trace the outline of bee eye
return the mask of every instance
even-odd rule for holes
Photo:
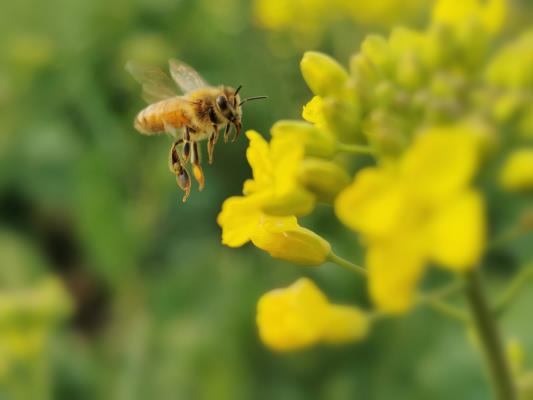
[[[227,105],[227,100],[225,96],[219,96],[216,98],[216,102],[221,111],[225,110],[226,109],[228,104]]]

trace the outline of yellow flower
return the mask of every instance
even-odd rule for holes
[[[500,181],[503,187],[511,191],[533,191],[533,148],[526,148],[522,149],[516,150],[508,157],[503,167],[500,176]]]
[[[367,335],[369,328],[369,320],[365,313],[355,307],[330,304],[326,297],[312,281],[306,278],[301,278],[289,287],[268,292],[260,298],[257,308],[257,321],[260,337],[264,344],[274,350],[281,351],[287,351],[301,349],[321,342],[338,343],[360,340]]]
[[[365,168],[358,173],[353,183],[336,198],[335,211],[340,220],[352,229],[361,233],[368,248],[366,261],[369,272],[369,288],[371,296],[378,307],[386,312],[399,313],[407,311],[413,303],[416,285],[422,276],[426,263],[432,261],[447,269],[459,272],[473,268],[479,260],[485,247],[484,203],[480,194],[469,186],[478,166],[479,141],[471,132],[457,127],[429,129],[418,136],[410,149],[394,164]]]
[[[479,0],[439,0],[433,10],[433,20],[439,22],[451,25],[461,25],[469,22],[472,20],[479,21],[486,30],[490,33],[496,33],[500,31],[504,23],[507,13],[506,0],[489,0],[485,1]]]
[[[278,215],[304,215],[311,212],[315,204],[315,197],[303,187],[298,181],[299,166],[304,156],[304,143],[297,137],[289,136],[280,138],[274,137],[269,145],[260,134],[254,131],[249,131],[245,133],[251,142],[247,150],[247,158],[253,173],[253,179],[247,180],[244,184],[243,192],[246,196],[255,195],[255,199],[261,200],[263,210],[269,214]]]
[[[257,247],[269,253],[272,257],[289,261],[301,265],[312,266],[321,265],[326,259],[331,250],[329,243],[321,237],[313,232],[298,225],[296,218],[292,216],[278,217],[265,214],[261,209],[262,200],[258,194],[246,197],[232,197],[226,200],[218,217],[218,223],[222,228],[222,243],[231,247],[240,247],[250,240]]]

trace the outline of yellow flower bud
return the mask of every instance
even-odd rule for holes
[[[335,60],[329,56],[319,52],[308,51],[304,55],[301,61],[300,66],[303,77],[309,87],[314,94],[321,96],[336,94],[343,92],[349,77],[348,72]]]
[[[362,53],[366,54],[373,64],[377,67],[384,71],[388,69],[391,59],[390,58],[390,50],[387,42],[385,38],[379,35],[371,34],[366,37],[361,46]]]
[[[533,148],[523,148],[515,151],[509,156],[504,165],[500,175],[500,181],[503,187],[511,191],[533,191]]]
[[[311,213],[315,205],[315,196],[309,192],[305,188],[299,187],[295,187],[284,195],[271,196],[265,200],[262,209],[265,213],[277,216],[282,216],[293,215],[302,216]]]
[[[405,125],[405,121],[392,114],[386,108],[379,108],[374,110],[371,114],[366,117],[362,124],[362,130],[368,139],[378,150],[381,155],[395,157],[403,152],[407,144],[407,133]]]
[[[332,157],[335,153],[336,142],[333,136],[327,132],[303,121],[282,120],[275,123],[271,129],[271,134],[275,139],[286,138],[294,138],[304,144],[305,148],[305,155],[314,156],[327,158]]]
[[[323,264],[331,249],[328,242],[313,232],[298,225],[297,219],[293,216],[275,216],[267,214],[262,210],[263,199],[258,194],[250,196],[237,196],[226,199],[217,220],[222,229],[222,243],[230,247],[239,247],[250,241],[257,247],[269,253],[272,257],[289,261],[301,265],[313,266]]]
[[[332,202],[340,191],[344,189],[350,182],[350,177],[346,171],[337,164],[333,162],[314,158],[308,158],[301,163],[299,175],[299,180],[305,188],[315,195],[319,201],[328,202]]]
[[[297,225],[295,218],[293,223],[280,223],[277,219],[271,218],[264,218],[260,222],[258,227],[251,236],[252,243],[259,248],[269,253],[272,257],[288,261],[299,265],[308,266],[317,266],[323,264],[331,250],[330,244],[324,239],[312,231]]]
[[[360,127],[360,107],[355,101],[339,99],[335,97],[330,96],[325,98],[324,99],[322,105],[323,114],[328,130],[332,132],[341,142],[350,143],[361,141],[362,135]]]
[[[380,78],[379,73],[377,69],[373,64],[369,57],[365,54],[360,53],[351,57],[350,62],[350,72],[358,87],[367,88],[372,86]]]
[[[423,77],[423,71],[420,65],[420,63],[417,57],[414,53],[410,52],[406,52],[400,56],[397,61],[396,70],[396,74],[395,78],[399,85],[407,89],[414,89],[418,87],[422,81]]]
[[[288,351],[301,349],[321,342],[338,343],[360,340],[367,335],[369,328],[369,319],[364,312],[355,307],[330,304],[327,298],[313,282],[306,278],[302,278],[286,288],[273,290],[263,295],[258,302],[256,319],[260,337],[264,344],[274,350],[281,351]]]
[[[519,92],[525,88],[533,86],[533,78],[531,72],[533,65],[533,52],[530,50],[533,45],[533,30],[530,29],[508,44],[498,51],[489,64],[485,73],[486,80],[493,85],[511,89],[515,89]]]

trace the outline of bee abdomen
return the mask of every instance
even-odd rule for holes
[[[164,132],[169,127],[179,128],[183,126],[187,123],[187,119],[176,103],[176,99],[169,99],[150,105],[141,111],[136,117],[134,121],[134,126],[140,133],[149,135]]]

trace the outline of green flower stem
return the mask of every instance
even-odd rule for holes
[[[331,262],[346,269],[359,275],[365,276],[367,275],[367,271],[362,267],[352,263],[349,261],[337,255],[332,251],[328,255],[327,259]]]
[[[372,155],[376,153],[375,152],[374,149],[369,146],[359,145],[340,143],[342,142],[337,142],[337,151],[342,152],[354,154],[368,154]]]
[[[427,297],[421,297],[418,301],[419,304],[426,305],[435,311],[447,317],[458,321],[464,323],[468,321],[468,318],[464,311],[437,298]]]
[[[463,283],[459,281],[455,281],[448,285],[426,294],[418,294],[418,303],[422,305],[427,305],[436,311],[452,319],[454,319],[464,323],[468,321],[468,318],[464,311],[456,307],[445,302],[444,298],[459,291],[464,287]]]
[[[523,268],[513,279],[509,284],[501,296],[498,300],[494,308],[496,315],[500,315],[506,308],[514,299],[520,292],[524,287],[528,281],[533,280],[533,265],[530,265]]]
[[[532,227],[519,221],[518,223],[505,230],[500,234],[493,239],[489,244],[489,248],[497,248],[502,247],[507,244],[519,238],[524,235],[532,231]]]
[[[488,366],[497,400],[515,400],[517,396],[510,368],[504,352],[502,341],[493,315],[488,304],[483,288],[479,269],[476,269],[466,274],[466,294],[472,315],[472,320],[476,329]]]

